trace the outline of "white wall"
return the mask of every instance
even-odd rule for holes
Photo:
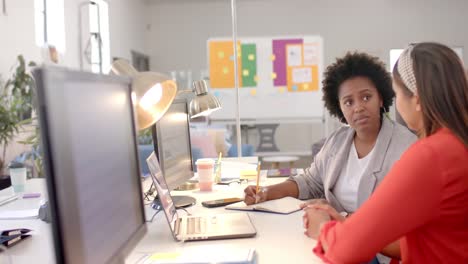
[[[464,58],[466,63],[468,59],[468,34],[465,34],[468,21],[468,0],[449,0],[445,1],[435,0],[357,0],[353,1],[337,0],[296,0],[292,1],[276,0],[237,0],[238,36],[244,36],[311,35],[318,34],[324,37],[325,61],[326,65],[349,50],[362,50],[378,56],[386,62],[389,62],[389,49],[405,47],[409,42],[422,41],[438,41],[453,46],[465,47]],[[190,67],[196,70],[206,67],[206,42],[207,38],[231,35],[230,0],[151,0],[149,6],[151,30],[148,36],[149,52],[159,69],[166,71]]]
[[[33,0],[22,0],[18,1],[7,1],[7,16],[0,12],[0,41],[1,45],[0,54],[0,75],[4,81],[9,77],[9,73],[12,66],[15,62],[18,54],[23,54],[26,59],[37,61],[40,57],[40,50],[35,47],[34,11]]]
[[[111,58],[116,57],[131,59],[131,55],[130,51],[133,50],[137,51],[141,53],[147,54],[147,44],[145,40],[147,28],[148,13],[147,6],[144,0],[108,0],[109,5],[110,27]]]

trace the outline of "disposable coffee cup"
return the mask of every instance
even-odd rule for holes
[[[199,182],[200,191],[212,191],[212,189],[214,178],[214,165],[215,163],[213,159],[198,159],[196,162],[198,176]]]

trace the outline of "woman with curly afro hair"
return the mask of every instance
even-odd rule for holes
[[[313,203],[321,203],[327,205],[331,215],[341,219],[347,215],[356,211],[381,182],[394,163],[400,156],[417,138],[405,127],[390,120],[385,114],[389,109],[395,95],[392,88],[392,80],[384,65],[380,60],[365,53],[353,52],[346,55],[327,67],[324,74],[323,87],[323,101],[331,116],[337,117],[342,123],[347,124],[334,132],[326,139],[321,150],[316,156],[310,167],[302,174],[294,176],[281,183],[265,187],[257,194],[254,186],[250,186],[245,189],[245,202],[249,204],[291,196],[304,200],[315,199],[304,205],[304,207]]]

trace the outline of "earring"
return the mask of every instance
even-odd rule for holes
[[[382,105],[381,107],[381,111],[383,114],[385,116],[389,119],[391,119],[388,111],[386,111],[386,110]]]

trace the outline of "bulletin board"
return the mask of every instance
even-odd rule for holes
[[[240,96],[240,115],[242,119],[313,118],[322,118],[324,109],[322,100],[321,83],[323,68],[323,39],[319,36],[302,36],[300,37],[272,37],[250,38],[239,38],[237,43],[238,81]],[[231,39],[216,38],[207,40],[209,75],[211,91],[220,99],[223,110],[214,112],[211,116],[212,119],[235,119],[236,107],[236,93],[234,81],[234,56],[233,43]]]

